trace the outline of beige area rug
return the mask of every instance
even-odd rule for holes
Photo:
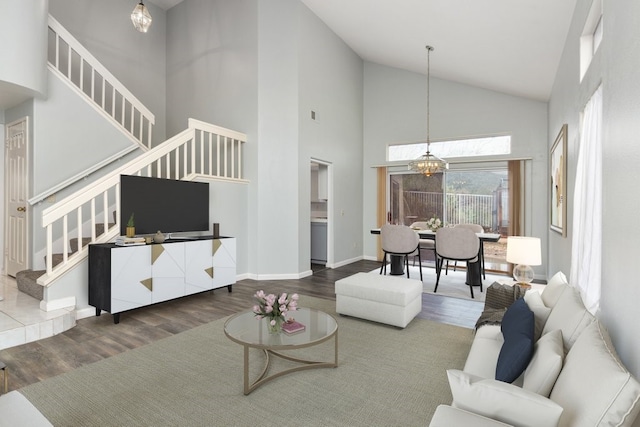
[[[292,373],[265,384],[246,397],[242,392],[242,347],[225,337],[223,331],[224,320],[219,320],[23,388],[21,392],[56,426],[361,426],[427,426],[437,405],[452,402],[445,370],[451,368],[462,368],[470,347],[473,330],[415,318],[404,330],[335,314],[335,302],[303,296],[299,305],[318,308],[335,315],[339,324],[339,367]],[[332,357],[333,341],[300,351],[327,361]],[[263,356],[258,350],[252,352],[251,360],[257,371]],[[273,357],[273,362],[289,363]]]
[[[451,265],[447,275],[443,269],[441,275],[437,293],[434,293],[436,278],[436,271],[434,267],[423,265],[422,271],[423,275],[423,292],[426,293],[471,300],[471,294],[469,288],[465,283],[466,277],[466,271],[459,269],[454,272]],[[490,274],[486,273],[486,279],[483,279],[483,290],[481,293],[479,287],[474,287],[474,301],[484,302],[487,288],[496,281],[510,279],[505,275]],[[417,266],[412,266],[410,261],[409,274],[411,279],[418,279],[421,277]],[[379,268],[371,272],[379,275]],[[387,275],[389,272],[390,266],[387,266]],[[404,276],[396,276],[399,277],[406,277],[406,271]]]

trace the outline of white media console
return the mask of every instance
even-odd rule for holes
[[[231,237],[214,238],[210,236],[184,240],[169,240],[161,244],[151,244],[135,246],[118,246],[112,243],[89,245],[89,282],[88,303],[95,307],[97,317],[104,310],[114,315],[114,322],[119,323],[119,313],[141,307],[177,298],[226,286],[230,293],[236,280],[236,239]]]

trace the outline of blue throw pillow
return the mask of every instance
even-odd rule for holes
[[[523,298],[520,298],[511,305],[504,314],[501,325],[501,329],[504,338],[504,342],[499,355],[496,368],[496,380],[512,383],[522,374],[528,365],[533,355],[534,341],[534,331],[535,321],[533,312],[530,310]]]

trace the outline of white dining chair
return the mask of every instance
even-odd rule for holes
[[[454,227],[450,228],[441,228],[436,233],[436,270],[437,278],[434,291],[436,294],[438,286],[443,264],[445,260],[458,261],[463,261],[467,262],[467,269],[469,268],[468,263],[473,262],[479,262],[478,257],[479,257],[480,241],[476,233],[469,229],[460,227]],[[473,285],[468,283],[471,293],[471,297],[474,298]]]
[[[453,227],[467,228],[471,230],[475,233],[483,233],[484,229],[481,225],[477,224],[465,223],[461,223],[463,224],[458,224]],[[480,240],[480,256],[481,268],[483,279],[486,279],[485,271],[484,254],[483,242]],[[449,265],[447,261],[447,265],[445,270],[445,274],[448,274]],[[457,263],[458,262],[454,262],[453,271],[456,271]]]
[[[417,255],[419,259],[420,279],[423,280],[422,271],[422,265],[419,248],[420,240],[418,234],[408,226],[400,225],[385,224],[381,228],[380,232],[382,249],[384,253],[381,267],[380,274],[386,274],[387,254],[394,256],[399,256],[403,257],[403,261],[407,272],[407,278],[410,278],[408,259],[409,256]]]
[[[420,244],[419,248],[421,260],[425,258],[423,256],[425,251],[433,252],[435,257],[435,239],[419,239]],[[426,221],[416,221],[418,222],[414,222],[409,226],[414,230],[428,230],[429,228]],[[413,264],[415,267],[415,261],[417,256],[413,256]]]

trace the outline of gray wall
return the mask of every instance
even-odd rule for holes
[[[603,40],[583,81],[579,81],[579,39],[591,4],[591,0],[578,0],[549,104],[550,124],[548,137],[549,148],[562,123],[569,124],[568,171],[568,235],[566,239],[554,233],[549,233],[549,256],[550,272],[561,270],[568,274],[571,262],[572,210],[579,139],[579,120],[585,104],[601,82],[603,86],[603,233],[602,256],[602,292],[599,316],[609,330],[615,345],[624,363],[636,377],[640,379],[640,325],[637,321],[637,304],[640,299],[640,289],[635,280],[635,264],[640,256],[640,229],[637,225],[637,213],[640,209],[640,195],[635,189],[635,183],[640,177],[640,119],[640,81],[637,74],[640,62],[637,46],[640,42],[639,20],[640,3],[629,0],[604,2]]]
[[[33,162],[30,180],[31,190],[30,197],[50,189],[53,186],[73,177],[105,159],[131,147],[135,144],[93,108],[80,96],[59,78],[49,71],[48,86],[48,96],[46,100],[34,99],[33,130],[31,137],[30,157]]]
[[[146,34],[136,31],[131,22],[130,15],[136,3],[127,1],[79,0],[49,0],[49,12],[57,20],[155,115],[156,123],[153,129],[153,146],[166,140],[166,46],[166,12],[150,3],[145,4],[149,9],[153,19],[152,26]],[[186,121],[180,130],[186,129]]]
[[[333,253],[333,264],[338,265],[360,258],[362,254],[362,175],[358,172],[362,169],[363,62],[357,55],[306,7],[301,7],[299,24],[300,30],[298,51],[299,59],[299,165],[298,186],[299,202],[299,271],[309,270],[310,248],[310,177],[309,162],[312,157],[331,163],[333,174],[332,198],[329,203],[331,208],[329,215],[334,238]],[[316,114],[316,120],[311,119],[312,109]]]
[[[527,162],[529,181],[526,189],[525,204],[525,234],[541,238],[543,243],[543,265],[535,268],[536,276],[545,277],[545,268],[547,229],[547,122],[547,103],[540,102],[495,92],[431,77],[430,84],[430,136],[432,141],[481,136],[510,134],[512,138],[512,157],[517,158],[527,157],[533,159]],[[424,141],[426,137],[426,76],[372,63],[364,63],[364,138],[363,193],[364,197],[363,242],[365,257],[374,259],[376,255],[376,237],[371,235],[369,230],[376,227],[376,171],[372,166],[386,164],[386,146],[391,143]],[[431,61],[437,61],[437,48],[431,56]],[[418,46],[415,54],[427,56]]]
[[[245,133],[248,141],[243,147],[244,178],[251,180],[249,184],[221,184],[215,188],[225,192],[224,203],[217,203],[219,195],[212,192],[212,221],[219,222],[223,234],[238,237],[238,274],[245,274],[256,270],[250,263],[251,253],[255,253],[257,207],[255,200],[258,164],[257,113],[258,109],[257,72],[258,29],[257,20],[258,5],[256,0],[224,1],[185,0],[167,12],[167,129],[169,134],[177,133],[185,127],[189,117]]]
[[[229,209],[248,206],[248,217],[244,232],[247,236],[248,247],[239,249],[248,259],[248,272],[259,278],[282,277],[297,277],[310,269],[309,159],[314,156],[335,163],[336,178],[346,183],[336,193],[336,208],[347,213],[336,221],[337,233],[350,243],[336,245],[336,260],[361,257],[360,200],[361,178],[352,172],[361,166],[362,61],[299,1],[279,0],[267,3],[248,0],[236,2],[187,0],[168,11],[167,96],[168,130],[175,132],[189,116],[247,133],[248,141],[244,148],[246,178],[251,181],[246,195],[239,194],[236,203],[230,202]],[[308,115],[311,108],[318,109],[322,119],[319,123],[309,124]]]

